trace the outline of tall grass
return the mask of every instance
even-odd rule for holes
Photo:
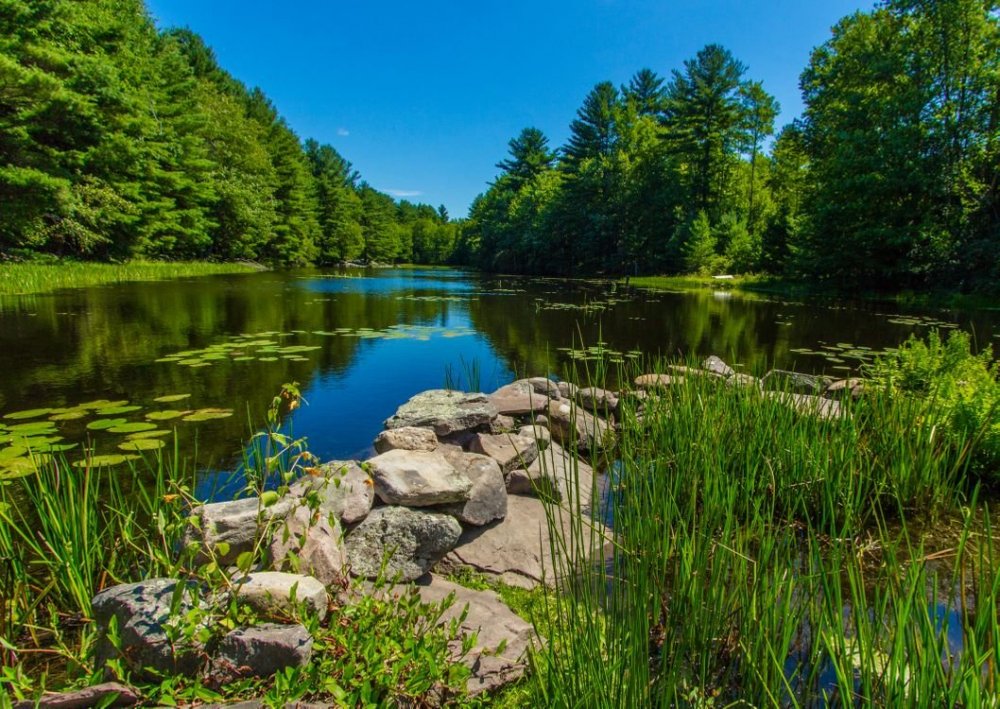
[[[259,268],[251,264],[203,262],[167,262],[133,261],[117,264],[70,261],[51,263],[14,263],[0,264],[0,295],[14,295],[46,293],[61,289],[138,281],[145,281],[218,274],[250,272]]]
[[[829,420],[802,414],[753,388],[730,387],[711,379],[693,378],[645,401],[640,417],[636,401],[624,398],[616,462],[611,470],[608,518],[614,519],[614,542],[607,566],[588,563],[580,543],[553,523],[556,576],[573,578],[552,597],[549,645],[534,658],[537,671],[532,681],[537,703],[549,706],[820,706],[862,703],[897,706],[972,705],[996,700],[993,666],[997,649],[1000,581],[988,513],[973,494],[962,509],[969,447],[923,424],[922,403],[881,392],[845,406],[845,416]],[[911,532],[911,521],[928,522],[961,509],[972,510],[957,522],[958,536],[945,550],[924,548],[933,541]],[[961,653],[948,646],[949,636],[960,640]]]

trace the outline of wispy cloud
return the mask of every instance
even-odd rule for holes
[[[345,137],[350,135],[350,131],[343,127],[341,127],[337,129],[336,133],[338,136]]]
[[[395,197],[402,198],[419,196],[423,194],[422,191],[416,190],[387,189],[386,189],[387,193]]]

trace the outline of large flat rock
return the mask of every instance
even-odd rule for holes
[[[485,394],[479,393],[470,394],[451,390],[429,390],[416,395],[399,407],[394,415],[385,421],[385,428],[390,429],[405,427],[422,427],[432,429],[438,437],[448,436],[460,432],[488,426],[498,414],[496,407],[489,401]]]
[[[376,494],[385,504],[418,507],[465,501],[468,497],[473,484],[466,475],[459,471],[439,452],[395,449],[376,456],[368,461],[372,474]]]
[[[528,650],[537,639],[532,625],[511,611],[494,591],[472,590],[446,580],[436,575],[431,575],[416,586],[423,603],[438,604],[450,594],[455,594],[454,602],[441,619],[442,624],[451,622],[467,612],[459,627],[463,637],[476,633],[476,644],[463,660],[473,673],[467,683],[468,692],[474,696],[486,691],[493,691],[520,678],[526,670]],[[460,653],[457,644],[452,650],[456,658]]]
[[[554,382],[542,379],[543,384],[533,380],[520,380],[504,386],[489,395],[489,400],[497,409],[499,414],[516,416],[545,411],[551,398],[560,399],[558,387]]]
[[[473,485],[466,501],[443,506],[440,510],[454,516],[464,523],[479,526],[504,517],[507,509],[507,493],[504,476],[498,463],[488,456],[451,450],[447,450],[443,454],[454,467],[471,480]]]
[[[479,433],[468,443],[469,451],[488,456],[496,461],[505,475],[517,467],[525,467],[531,464],[538,456],[538,445],[534,437],[508,434],[494,435]]]
[[[579,502],[580,507],[585,513],[589,513],[592,507],[595,477],[594,469],[576,455],[554,442],[550,442],[548,449],[540,454],[526,469],[516,469],[507,477],[507,489],[509,493],[517,495],[530,495],[548,497],[557,501],[572,502]]]
[[[532,588],[543,582],[552,585],[555,581],[545,503],[533,497],[509,495],[507,516],[503,520],[481,527],[468,528],[461,536],[455,549],[446,556],[441,567],[446,569],[466,567],[497,578],[507,584],[524,588]],[[588,518],[583,520],[585,547],[579,550],[581,557],[588,558],[601,554],[606,543],[605,532],[601,526]],[[564,507],[553,505],[551,509],[557,526],[571,547],[575,543],[571,534],[571,513]]]

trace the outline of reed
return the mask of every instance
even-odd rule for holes
[[[605,514],[614,521],[614,541],[607,565],[587,564],[575,533],[559,536],[560,525],[552,524],[556,576],[572,578],[552,593],[549,644],[534,657],[533,695],[545,706],[827,706],[858,703],[908,706],[949,705],[997,701],[992,669],[1000,582],[989,518],[967,478],[968,442],[938,435],[921,402],[881,391],[845,406],[845,416],[827,420],[797,412],[780,399],[710,379],[692,378],[645,401],[640,415],[635,399],[624,398]],[[935,549],[935,538],[909,531],[914,520],[926,526],[961,509],[973,510],[954,523],[958,539]],[[629,381],[638,371],[617,372],[618,381]],[[645,371],[664,371],[661,361]]]
[[[261,269],[256,265],[239,263],[130,261],[116,264],[72,261],[60,261],[52,263],[12,263],[0,264],[0,295],[17,295],[47,293],[66,288],[73,288],[138,281],[144,281],[234,273],[245,273]]]

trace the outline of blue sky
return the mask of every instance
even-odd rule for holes
[[[601,80],[624,84],[635,71],[646,66],[666,77],[707,43],[721,43],[749,67],[748,77],[760,80],[782,105],[781,125],[802,112],[797,80],[812,48],[824,42],[837,19],[873,3],[843,0],[688,0],[684,2],[641,0],[584,0],[491,2],[298,0],[147,0],[158,25],[188,27],[205,37],[226,69],[248,85],[262,87],[301,138],[312,137],[335,146],[375,188],[413,200],[445,205],[453,216],[464,216],[472,200],[496,174],[495,163],[505,156],[508,141],[528,124],[542,129],[555,147],[566,140],[569,125],[588,90]]]

